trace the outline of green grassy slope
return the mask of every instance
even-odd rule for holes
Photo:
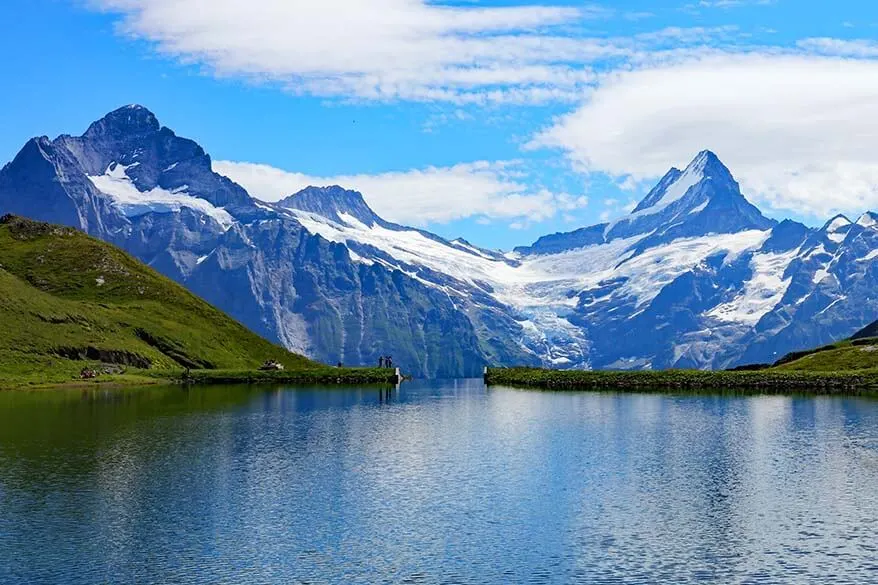
[[[853,371],[874,369],[878,368],[878,338],[868,337],[843,341],[808,351],[794,353],[781,359],[773,369],[793,371]]]
[[[84,366],[99,363],[124,364],[130,372],[180,371],[187,367],[195,369],[255,370],[267,359],[277,360],[289,370],[312,370],[324,367],[262,339],[231,318],[113,246],[90,237],[76,230],[9,216],[0,218],[0,382],[64,382],[76,377]]]
[[[490,369],[486,377],[489,384],[557,389],[674,390],[722,389],[767,393],[812,392],[878,395],[878,322],[856,334],[850,339],[814,349],[789,354],[773,365],[754,365],[732,371],[698,371],[678,370],[656,371],[558,371],[526,368]]]
[[[756,371],[705,371],[683,370],[647,371],[564,371],[521,368],[491,369],[486,373],[487,384],[560,390],[670,391],[739,391],[771,394],[804,393],[835,394],[878,394],[878,370],[868,369],[849,371],[824,371],[788,370],[773,368]]]

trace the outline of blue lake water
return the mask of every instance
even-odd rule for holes
[[[411,383],[388,395],[376,389],[268,389],[232,387],[111,391],[0,393],[0,580],[1,584],[339,583],[878,583],[878,402],[868,399],[593,393],[548,393],[484,387],[478,380]]]

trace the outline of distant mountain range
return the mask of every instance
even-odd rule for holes
[[[478,375],[484,365],[537,365],[567,368],[723,368],[751,362],[770,362],[791,351],[819,345],[848,336],[877,318],[878,215],[868,213],[853,221],[839,215],[817,230],[790,220],[775,223],[745,199],[731,173],[712,152],[702,152],[684,170],[672,169],[630,214],[616,221],[542,237],[531,245],[503,254],[386,221],[372,211],[359,193],[338,187],[310,187],[273,204],[255,200],[240,186],[213,171],[210,158],[196,142],[177,136],[144,107],[129,106],[108,114],[79,137],[33,138],[0,173],[0,211],[76,227],[121,247],[225,311],[265,337],[325,363],[372,364],[388,353],[406,372],[425,377]]]

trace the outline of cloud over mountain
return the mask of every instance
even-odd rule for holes
[[[381,215],[392,221],[421,226],[431,223],[441,223],[473,216],[519,221],[541,221],[559,213],[584,207],[588,202],[587,198],[540,189],[533,190],[516,178],[519,172],[516,162],[477,162],[396,172],[326,177],[316,177],[280,169],[267,165],[241,162],[215,161],[212,166],[219,173],[231,178],[244,187],[254,196],[265,201],[277,201],[310,185],[343,185],[362,192],[372,207]]]
[[[536,138],[532,145],[562,148],[575,165],[590,173],[606,173],[617,178],[649,179],[659,176],[672,164],[707,146],[719,153],[734,169],[747,195],[769,207],[823,217],[837,211],[858,212],[878,204],[878,62],[825,56],[752,54],[715,56],[673,64],[617,73],[609,76],[576,111],[559,118]]]

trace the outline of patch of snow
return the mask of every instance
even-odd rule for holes
[[[704,210],[707,206],[709,202],[709,201],[706,200],[701,204],[694,208],[689,212],[689,215],[697,214]]]
[[[847,297],[846,295],[840,297],[836,299],[826,307],[819,312],[818,311],[817,315],[821,315],[827,311],[832,307],[840,302],[845,301]]]
[[[840,215],[835,217],[826,227],[826,232],[835,232],[852,224],[846,217]]]
[[[731,322],[754,325],[780,302],[790,285],[793,277],[783,279],[784,272],[791,261],[798,254],[798,250],[781,253],[766,253],[754,254],[750,264],[753,274],[750,280],[746,282],[740,293],[732,300],[714,307],[707,315],[723,322]]]
[[[629,223],[641,218],[657,214],[684,197],[690,189],[700,183],[704,178],[704,160],[696,159],[677,179],[667,187],[662,197],[650,206],[608,223],[604,230],[604,238],[618,225],[624,223]]]
[[[836,243],[843,242],[849,230],[847,229],[852,225],[851,221],[842,215],[839,215],[832,219],[824,228],[827,238]]]
[[[446,274],[459,281],[476,286],[476,281],[495,283],[517,282],[519,277],[507,262],[493,259],[461,249],[433,239],[414,229],[390,229],[375,223],[367,225],[350,215],[343,213],[339,214],[341,222],[332,221],[320,215],[298,210],[291,210],[292,215],[310,232],[318,234],[330,241],[344,243],[356,243],[376,248],[405,265],[423,266]]]
[[[878,225],[878,218],[876,218],[876,215],[871,212],[866,212],[857,219],[856,224],[862,227],[867,228],[872,228]]]
[[[374,261],[364,258],[348,248],[348,253],[351,260],[354,262],[360,263],[368,265],[373,265]]]
[[[374,221],[368,225],[363,223],[360,219],[353,215],[343,211],[337,212],[337,214],[340,220],[349,226],[357,228],[363,226],[370,227],[375,225]],[[291,208],[290,211],[294,211]]]
[[[651,360],[649,358],[637,357],[623,357],[612,363],[607,366],[607,369],[612,370],[651,370],[652,368]]]
[[[151,212],[179,211],[184,206],[200,212],[213,218],[226,230],[234,224],[235,220],[225,209],[216,207],[206,200],[188,195],[188,185],[170,191],[157,187],[149,191],[139,191],[126,172],[132,165],[125,166],[112,163],[104,175],[87,177],[99,191],[113,199],[114,203],[126,216],[133,217]]]
[[[690,189],[696,185],[704,179],[704,168],[706,160],[706,156],[700,156],[688,166],[682,174],[672,183],[666,189],[662,197],[651,206],[635,214],[631,214],[632,216],[651,215],[660,211],[684,197]]]
[[[873,260],[873,259],[878,258],[878,249],[872,249],[867,255],[857,261],[862,262],[867,262]]]
[[[823,281],[827,277],[831,274],[826,268],[821,268],[816,271],[812,279],[812,284],[817,284]]]
[[[823,254],[830,254],[825,248],[823,244],[821,243],[808,253],[804,258],[809,258],[816,255]]]

